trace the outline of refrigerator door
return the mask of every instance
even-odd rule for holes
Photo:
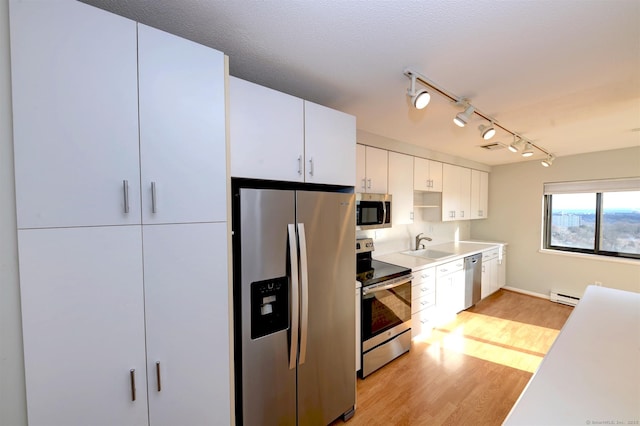
[[[241,290],[241,309],[242,423],[246,425],[296,425],[296,368],[290,369],[290,273],[288,225],[295,224],[295,196],[293,191],[241,188],[240,192]],[[297,347],[294,352],[294,359],[297,355]]]
[[[298,227],[301,250],[301,305],[300,358],[298,368],[298,424],[303,425],[326,425],[354,407],[356,391],[355,354],[355,295],[354,290],[355,264],[355,199],[353,194],[298,191],[296,195],[296,207]],[[306,268],[308,287],[303,281]],[[305,305],[308,309],[305,320]]]

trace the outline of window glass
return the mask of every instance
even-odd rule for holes
[[[640,254],[640,191],[629,191],[625,192],[606,192],[602,194],[602,223],[600,239],[600,250],[612,252],[635,254]],[[557,195],[554,195],[553,199],[554,205]]]
[[[578,194],[554,194],[552,199],[551,208],[551,215],[550,219],[551,223],[550,244],[554,246],[588,249],[595,249],[595,239],[596,211],[596,193]]]

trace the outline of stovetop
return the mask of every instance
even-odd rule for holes
[[[411,269],[368,258],[367,260],[358,262],[357,265],[356,279],[362,283],[362,286],[367,286],[391,279],[411,274]]]

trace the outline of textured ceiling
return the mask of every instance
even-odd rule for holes
[[[480,138],[478,126],[484,122],[477,116],[463,129],[453,125],[452,118],[460,109],[448,100],[434,94],[428,107],[420,112],[411,108],[406,93],[410,81],[402,72],[408,66],[457,96],[469,98],[472,104],[510,130],[515,131],[558,156],[635,146],[640,146],[640,0],[432,1],[394,1],[316,0],[312,1],[130,0],[82,0],[99,7],[223,51],[228,55],[232,75],[356,115],[358,129],[433,150],[491,165],[525,161],[505,149],[488,151],[478,147],[487,143]],[[512,136],[500,131],[490,142],[511,143]],[[532,159],[544,158],[539,151]]]

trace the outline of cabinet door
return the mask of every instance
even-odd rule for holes
[[[138,23],[141,179],[143,223],[170,223],[223,221],[226,217],[226,167],[224,63],[224,55],[218,51]]]
[[[431,182],[431,186],[430,190],[436,192],[442,192],[443,174],[443,163],[429,160],[429,175]]]
[[[302,182],[304,177],[304,113],[303,100],[238,78],[229,77],[229,115],[231,176]]]
[[[413,223],[413,162],[414,160],[412,156],[393,152],[389,152],[389,175],[388,179],[389,187],[389,193],[392,194],[392,224],[395,225]]]
[[[11,2],[11,53],[17,219],[19,228],[57,227],[140,223],[136,33],[135,22],[79,2],[21,2]],[[128,185],[128,206],[125,210],[125,191]]]
[[[414,160],[414,190],[419,191],[431,191],[431,186],[429,170],[429,160],[422,158],[416,157]]]
[[[380,193],[384,194],[388,192],[387,180],[388,178],[388,152],[387,150],[366,146],[366,173],[367,185],[366,192],[371,193]]]
[[[204,224],[153,225],[143,226],[145,295],[147,333],[149,414],[151,425],[179,425],[230,424],[229,365],[229,328],[226,223]]]
[[[451,221],[459,219],[456,216],[458,212],[460,193],[460,181],[459,168],[460,167],[448,164],[443,164],[443,177],[442,200],[442,221]]]
[[[364,145],[358,144],[356,146],[356,174],[355,191],[364,193],[366,190],[366,148]]]
[[[18,231],[26,390],[29,424],[33,426],[44,425],[84,426],[89,425],[148,425],[147,410],[141,231],[140,226],[117,226],[113,227],[89,227],[25,230]],[[132,394],[131,369],[135,378],[135,402]]]
[[[491,284],[491,280],[492,276],[491,271],[491,267],[489,266],[489,262],[483,259],[482,262],[481,286],[481,300],[488,296],[492,293]]]
[[[471,169],[466,168],[462,167],[458,167],[458,170],[460,182],[458,212],[457,216],[458,220],[467,220],[471,219]]]
[[[351,186],[355,186],[355,176],[353,167],[356,154],[356,120],[354,116],[310,102],[304,100],[305,160],[305,182]]]
[[[488,173],[486,172],[475,170],[471,170],[471,219],[480,219],[488,217]]]

